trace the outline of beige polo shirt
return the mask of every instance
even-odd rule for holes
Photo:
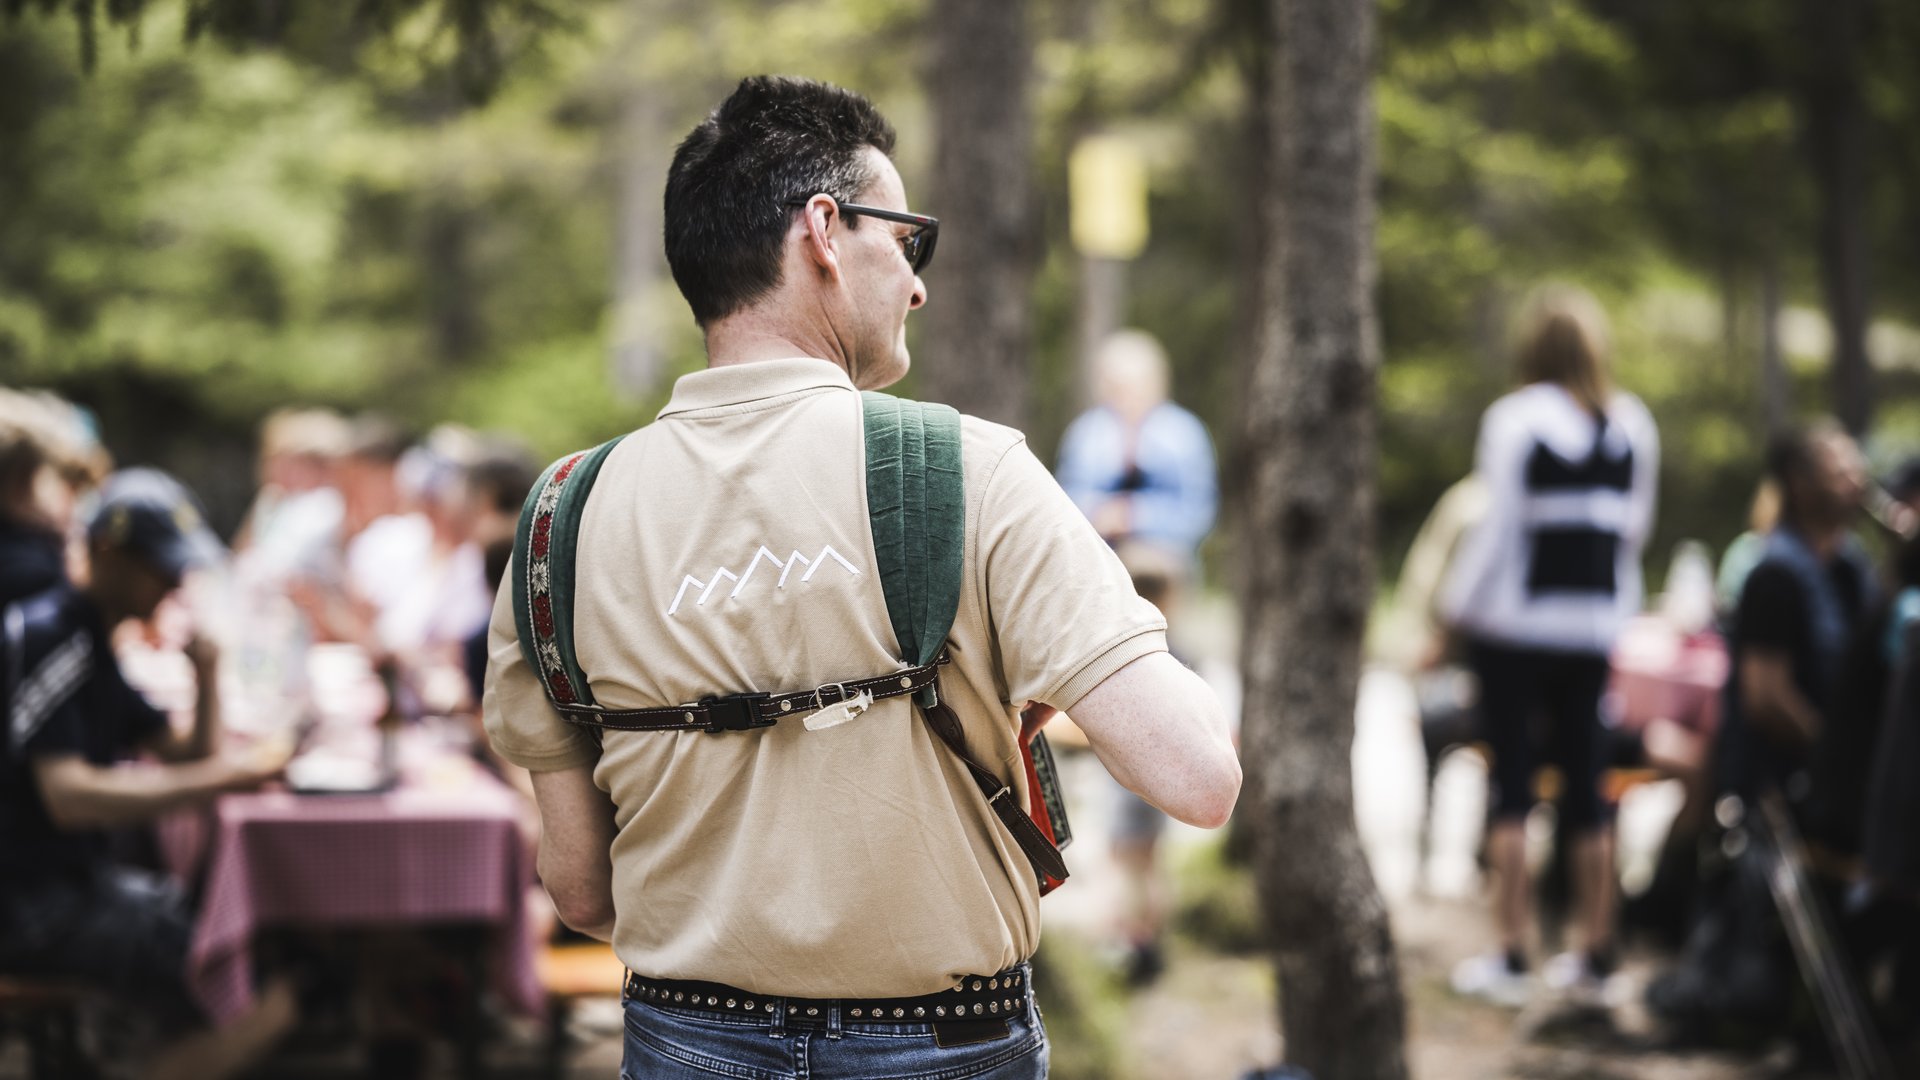
[[[960,764],[905,698],[886,699],[846,724],[809,731],[797,718],[751,732],[606,732],[603,749],[551,710],[516,644],[509,579],[493,610],[484,712],[491,743],[505,758],[537,772],[589,764],[617,808],[613,861],[616,951],[629,968],[648,976],[708,980],[782,996],[907,996],[946,990],[964,975],[997,972],[1032,955],[1041,932],[1037,883],[1031,866]],[[885,673],[900,667],[867,519],[861,399],[841,368],[820,359],[791,359],[705,370],[682,377],[657,421],[630,436],[608,457],[583,514],[576,574],[576,653],[598,702],[612,708],[664,706],[737,691],[783,692]],[[1026,796],[1016,709],[1031,699],[1067,709],[1129,661],[1165,648],[1164,621],[1015,430],[967,417],[962,428],[966,507],[965,577],[941,688],[964,724],[969,752]]]

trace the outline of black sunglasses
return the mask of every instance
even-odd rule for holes
[[[935,249],[939,228],[939,219],[925,215],[896,211],[858,204],[835,201],[842,215],[868,217],[916,226],[915,230],[900,239],[904,254],[916,274],[922,273],[930,263]],[[798,199],[787,202],[788,207],[805,207],[810,199]]]

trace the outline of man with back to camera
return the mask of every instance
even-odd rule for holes
[[[112,651],[112,630],[127,619],[149,619],[189,569],[215,558],[220,548],[185,489],[161,472],[136,468],[109,476],[87,518],[88,576],[83,586],[60,582],[6,605],[0,616],[0,700],[7,726],[0,752],[0,921],[0,972],[73,981],[116,998],[155,1023],[168,1044],[146,1057],[144,1076],[201,1078],[233,1075],[265,1053],[294,1020],[293,992],[286,982],[271,983],[255,1010],[219,1031],[208,1030],[190,999],[185,979],[192,916],[172,883],[109,860],[103,830],[152,820],[167,811],[208,802],[222,792],[251,789],[279,774],[284,755],[246,759],[222,754],[213,647],[197,635],[187,648],[200,690],[191,731],[183,733],[125,682]],[[143,750],[164,764],[127,769],[119,762]]]
[[[668,1078],[755,1069],[754,1075],[1032,1077],[1045,1075],[1047,1052],[1026,964],[1039,939],[1039,884],[1034,867],[954,753],[934,737],[907,697],[891,697],[828,727],[792,718],[748,731],[594,731],[561,719],[517,645],[511,593],[515,566],[495,608],[484,719],[497,751],[532,771],[544,823],[539,869],[564,921],[613,945],[628,969],[626,1075]],[[655,423],[629,436],[606,457],[580,521],[571,632],[594,698],[610,709],[655,708],[750,691],[777,693],[885,672],[900,665],[867,514],[861,390],[891,385],[908,369],[904,317],[928,299],[921,279],[937,223],[908,211],[887,122],[859,95],[804,79],[750,77],[677,148],[666,186],[667,260],[705,335],[709,368],[681,378]],[[1217,698],[1166,652],[1162,619],[1132,591],[1125,570],[1014,430],[964,417],[964,573],[940,697],[960,718],[966,750],[1023,803],[1022,704],[1070,709],[1101,759],[1122,783],[1180,819],[1211,828],[1226,821],[1241,778]]]

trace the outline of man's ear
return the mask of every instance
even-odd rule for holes
[[[843,218],[835,201],[827,195],[819,194],[810,199],[804,207],[802,218],[806,230],[802,242],[802,249],[809,263],[820,273],[837,280],[841,273],[837,247],[838,236],[842,226]]]

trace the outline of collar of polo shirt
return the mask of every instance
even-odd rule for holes
[[[657,418],[769,399],[821,388],[856,389],[846,371],[830,361],[807,357],[797,357],[708,368],[683,376],[676,382],[670,399]]]

